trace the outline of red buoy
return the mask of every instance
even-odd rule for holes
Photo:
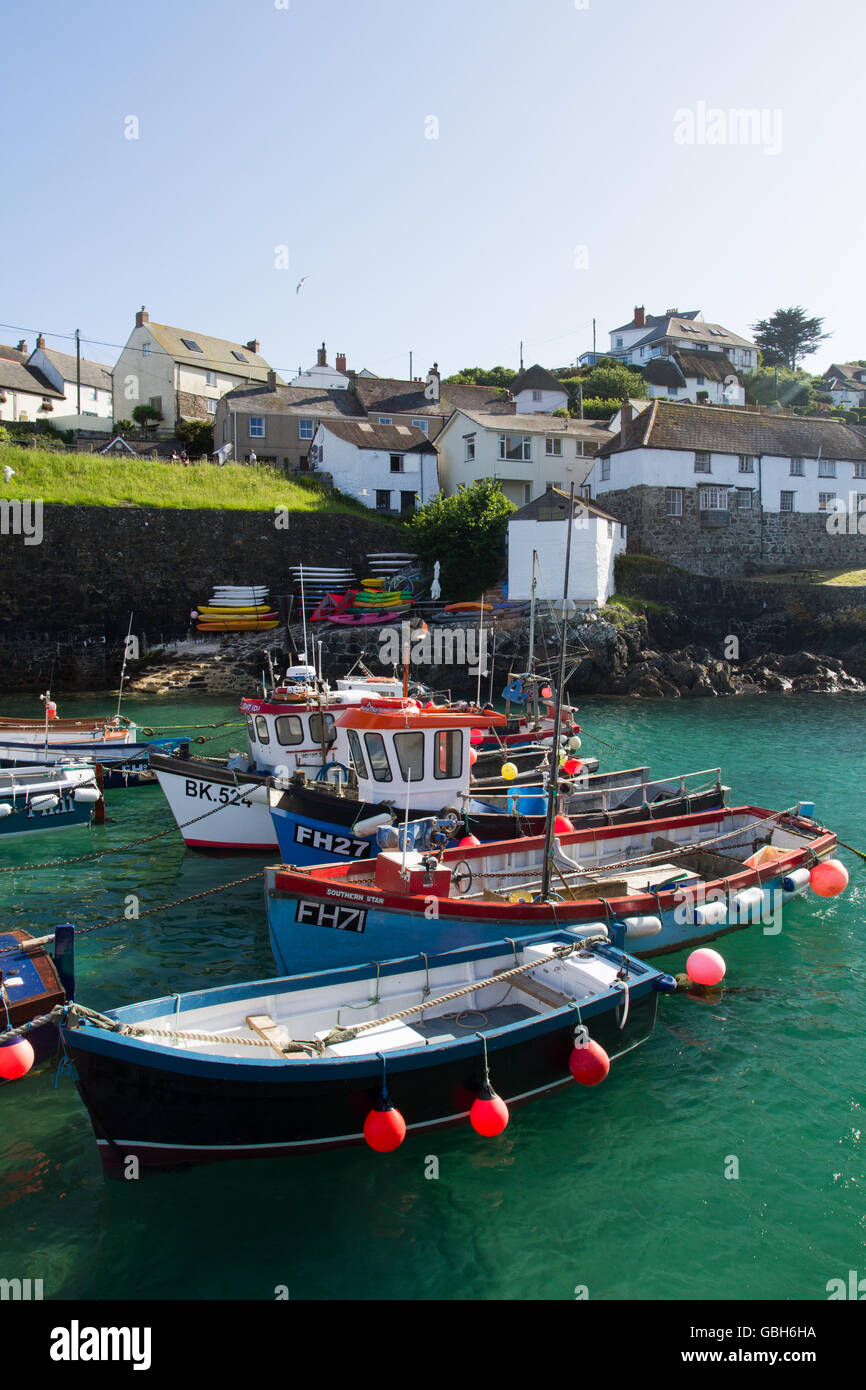
[[[31,1044],[26,1038],[20,1037],[4,1043],[0,1045],[0,1078],[7,1080],[18,1079],[27,1074],[34,1064],[35,1060],[35,1053]]]
[[[480,846],[481,842],[474,834],[470,834],[463,837],[458,843],[458,847],[464,848]]]
[[[484,738],[484,734],[482,730],[477,728],[473,728],[470,730],[469,741],[471,745],[476,746],[482,743]]]
[[[574,758],[569,758],[563,763],[562,768],[563,772],[570,777],[580,772],[582,765],[581,760]]]
[[[402,1143],[406,1133],[406,1124],[403,1117],[390,1100],[387,1093],[382,1093],[373,1110],[369,1111],[364,1124],[363,1132],[366,1143],[376,1152],[385,1153],[395,1150]]]
[[[603,1047],[590,1038],[584,1045],[575,1045],[569,1059],[569,1067],[573,1077],[578,1083],[588,1086],[597,1085],[607,1077],[610,1069],[610,1059]]]
[[[573,824],[568,817],[561,815],[556,815],[554,822],[554,833],[559,834],[568,833],[574,830]]]
[[[469,761],[470,766],[474,766],[477,761],[478,755],[476,748],[470,747],[468,755]]]
[[[849,876],[846,868],[839,860],[829,859],[815,865],[810,872],[810,886],[817,895],[824,897],[833,897],[839,895],[847,887]]]
[[[480,1096],[473,1102],[469,1116],[471,1125],[478,1134],[487,1137],[495,1137],[502,1133],[507,1126],[510,1118],[507,1104],[495,1093],[488,1081],[484,1083]]]
[[[49,721],[53,721],[57,719],[57,707],[55,701],[48,701],[46,704],[46,713]]]
[[[548,700],[552,699],[553,692],[549,686],[546,686],[542,688],[541,694],[543,699]]]

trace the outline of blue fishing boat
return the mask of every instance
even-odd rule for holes
[[[55,1054],[59,1042],[58,1019],[47,1017],[74,996],[74,928],[65,923],[46,937],[36,938],[21,928],[0,933],[0,1038],[14,1030],[19,1030],[33,1049],[33,1061],[39,1064]],[[0,1076],[4,1071],[2,1055],[4,1044],[0,1043]],[[19,1040],[13,1036],[9,1041],[14,1045]],[[53,946],[53,955],[49,953],[48,946]]]
[[[94,809],[101,796],[93,766],[84,762],[68,762],[50,766],[29,766],[0,770],[0,838],[9,838],[26,834],[38,834],[90,824]]]
[[[278,970],[287,972],[387,957],[408,951],[439,952],[489,940],[502,928],[515,937],[555,928],[610,928],[614,942],[644,958],[705,943],[728,932],[752,927],[773,935],[781,929],[780,912],[787,902],[809,890],[815,865],[833,856],[837,836],[814,821],[812,805],[780,813],[753,806],[722,808],[662,819],[557,833],[549,852],[545,835],[425,852],[406,847],[380,848],[377,858],[304,868],[284,864],[265,870],[270,941]]]
[[[645,1041],[653,1028],[659,992],[675,986],[670,977],[612,947],[603,931],[577,936],[560,932],[477,945],[441,955],[413,957],[170,996],[115,1009],[107,1015],[78,1014],[73,1004],[61,1031],[107,1172],[127,1171],[131,1157],[148,1166],[292,1154],[368,1143],[377,1150],[395,1148],[406,1132],[425,1134],[470,1120],[479,1133],[498,1134],[508,1119],[507,1108],[584,1080],[590,1085],[603,1078],[607,1064]]]

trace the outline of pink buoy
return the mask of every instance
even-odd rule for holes
[[[717,952],[708,948],[698,948],[689,955],[686,964],[686,971],[689,978],[692,982],[707,986],[717,985],[723,979],[726,972],[726,965],[722,956]]]
[[[561,834],[572,832],[574,828],[573,824],[568,817],[561,815],[557,815],[554,820],[554,833]]]
[[[469,741],[471,745],[476,746],[482,743],[484,736],[484,734],[482,730],[475,728],[470,729]]]
[[[0,1045],[0,1078],[7,1080],[15,1080],[27,1074],[35,1063],[35,1053],[31,1044],[26,1038],[20,1037]]]
[[[566,775],[571,776],[575,775],[581,771],[582,763],[579,759],[573,758],[568,758],[563,764],[562,770]]]
[[[470,834],[463,837],[458,843],[458,847],[462,848],[475,847],[480,846],[481,842],[474,834]]]
[[[382,1094],[374,1109],[369,1111],[363,1127],[364,1138],[369,1147],[380,1153],[392,1152],[403,1142],[406,1132],[405,1120],[386,1094]]]
[[[468,757],[470,766],[474,766],[478,758],[478,754],[475,748],[470,747]]]
[[[814,866],[810,872],[810,886],[817,895],[828,898],[836,896],[843,892],[848,885],[849,877],[847,869],[839,860],[829,859]]]
[[[477,1133],[485,1137],[495,1137],[502,1133],[509,1123],[509,1111],[506,1103],[493,1090],[489,1083],[485,1083],[480,1096],[474,1101],[470,1110],[470,1123]]]
[[[570,1054],[569,1067],[574,1080],[582,1085],[593,1086],[601,1083],[608,1075],[610,1068],[610,1059],[604,1048],[592,1039],[588,1039],[584,1044],[577,1043]]]

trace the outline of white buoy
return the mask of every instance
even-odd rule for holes
[[[696,904],[692,910],[692,920],[695,926],[709,926],[721,924],[726,920],[728,911],[727,904],[722,901],[712,900],[707,902]]]
[[[0,818],[7,817],[13,813],[13,807],[8,803],[0,803]]]
[[[82,803],[96,803],[100,798],[101,794],[97,786],[86,786],[77,787],[74,791],[74,801]]]
[[[650,915],[639,915],[635,916],[622,918],[627,930],[628,939],[639,939],[659,934],[662,930],[662,923],[659,917]]]
[[[29,804],[32,810],[41,811],[52,809],[58,805],[60,799],[58,795],[54,794],[47,794],[31,797]]]
[[[359,837],[366,837],[374,835],[379,828],[392,824],[390,813],[379,813],[379,814],[369,817],[357,822],[352,828],[352,832]]]

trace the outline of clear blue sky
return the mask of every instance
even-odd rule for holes
[[[589,345],[595,315],[600,343],[643,302],[648,312],[695,307],[740,333],[778,307],[801,303],[835,335],[807,366],[866,356],[862,285],[864,222],[863,62],[866,10],[862,0],[655,0],[590,0],[585,10],[566,0],[292,0],[152,0],[145,4],[14,0],[3,22],[3,324],[60,334],[82,328],[86,355],[112,364],[142,303],[156,320],[241,341],[257,335],[267,358],[284,374],[313,361],[320,342],[381,374],[406,375],[410,349],[417,375],[436,359],[446,373],[474,363],[516,365],[521,337],[527,360],[562,366]],[[761,145],[677,144],[674,113],[705,108],[759,108],[782,113],[781,151],[768,156]],[[275,246],[289,246],[289,270],[275,269]],[[139,120],[139,139],[123,138],[128,115]],[[587,247],[588,269],[575,268],[575,247]],[[425,139],[429,115],[439,120],[439,139]],[[15,328],[2,327],[0,341],[17,341]]]

